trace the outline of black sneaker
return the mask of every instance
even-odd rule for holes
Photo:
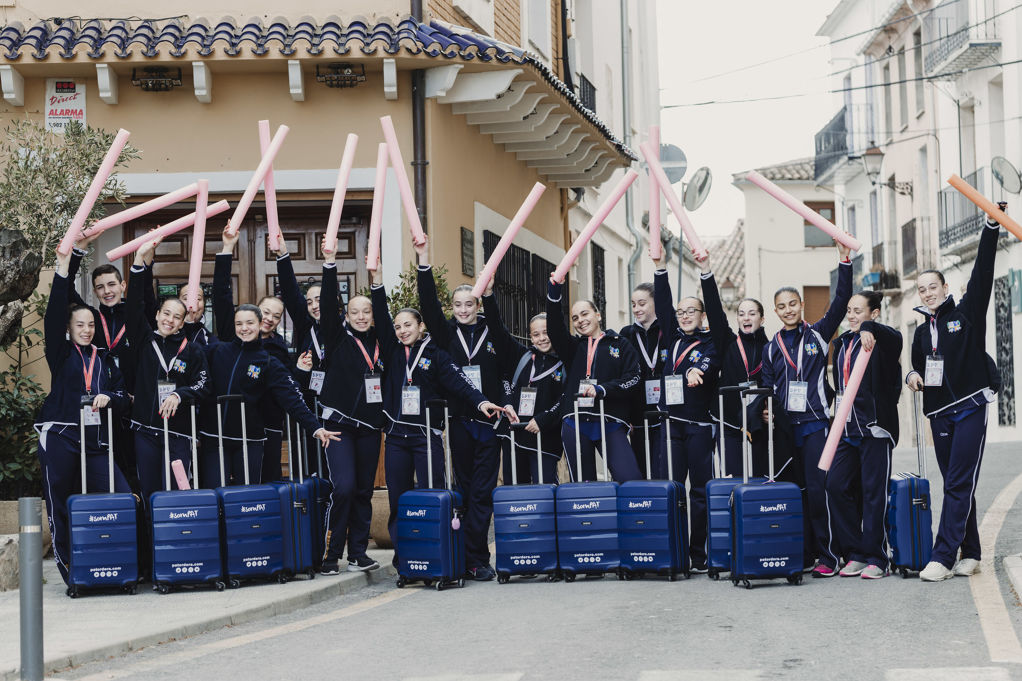
[[[708,573],[708,568],[706,563],[698,563],[700,564],[695,564],[690,567],[690,572],[694,574],[704,574]]]
[[[365,555],[355,558],[349,557],[347,571],[352,572],[359,572],[375,570],[379,568],[381,564]]]
[[[490,581],[494,579],[496,575],[495,571],[488,565],[480,566],[479,567],[471,568],[466,573],[475,581]]]
[[[324,560],[321,566],[320,572],[324,575],[334,575],[339,574],[339,561],[335,559],[331,560]]]

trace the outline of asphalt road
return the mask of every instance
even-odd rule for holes
[[[181,679],[222,681],[232,679],[381,679],[433,681],[488,681],[598,679],[657,681],[776,679],[868,679],[985,681],[1022,678],[1022,664],[993,662],[970,581],[961,577],[933,585],[893,576],[879,581],[855,579],[808,579],[799,587],[780,581],[762,584],[750,591],[701,576],[671,584],[659,578],[630,581],[581,579],[571,584],[512,580],[511,584],[478,583],[440,593],[419,587],[397,590],[388,582],[287,615],[153,647],[60,674],[61,679]],[[988,446],[978,492],[980,513],[1022,472],[1018,443]],[[1022,552],[1022,520],[1017,505],[1007,516],[996,544],[997,565],[1003,556]],[[1016,638],[1022,627],[1022,608],[1004,573],[998,568],[998,589]],[[914,451],[898,450],[894,469],[914,469]],[[931,477],[939,497],[939,475],[930,453]],[[992,604],[980,601],[979,611],[990,611]]]

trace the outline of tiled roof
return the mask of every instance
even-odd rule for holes
[[[793,160],[774,165],[755,169],[767,179],[773,181],[814,181],[814,157],[807,157]],[[745,172],[732,175],[735,183],[744,181]]]
[[[256,55],[276,54],[290,58],[302,56],[388,56],[403,53],[440,59],[526,65],[535,70],[628,159],[637,160],[636,154],[621,142],[594,112],[583,106],[577,95],[542,62],[524,50],[462,28],[440,22],[418,23],[408,15],[401,17],[352,17],[345,23],[333,15],[320,21],[306,16],[293,25],[281,17],[264,24],[258,17],[242,22],[227,16],[214,22],[199,16],[187,24],[178,20],[144,21],[70,19],[41,21],[27,28],[17,21],[0,28],[0,61],[43,60],[54,54],[68,61],[83,54],[94,60],[104,60],[112,56],[122,60],[139,55],[151,58],[185,58],[191,49],[206,57],[220,51],[229,58],[249,50]]]

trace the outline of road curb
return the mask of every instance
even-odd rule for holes
[[[1022,554],[1017,554],[1004,557],[1002,563],[1004,569],[1016,594],[1022,599]]]

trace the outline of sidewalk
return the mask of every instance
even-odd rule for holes
[[[343,573],[333,576],[317,575],[315,579],[300,578],[283,585],[277,583],[255,584],[219,592],[212,589],[187,590],[160,596],[148,584],[140,585],[137,595],[105,594],[70,598],[65,595],[65,587],[52,559],[43,563],[44,643],[45,673],[49,673],[159,643],[195,635],[203,632],[286,613],[362,588],[370,584],[393,579],[396,574],[391,565],[392,550],[370,550],[369,555],[381,563],[381,569],[367,573]],[[19,679],[20,655],[20,635],[15,633],[19,626],[19,592],[0,592],[0,621],[8,622],[10,635],[0,637],[0,681]]]

